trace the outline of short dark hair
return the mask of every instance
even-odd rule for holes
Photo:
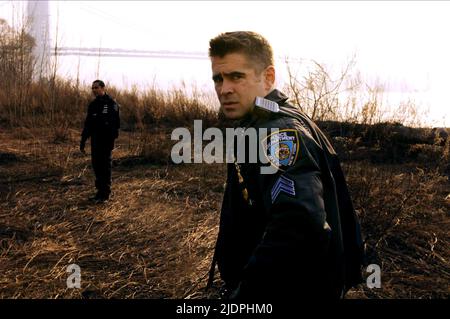
[[[236,31],[223,33],[210,40],[209,55],[211,57],[217,56],[222,58],[226,55],[232,53],[244,53],[250,61],[254,62],[256,69],[261,71],[271,65],[274,65],[273,51],[269,42],[260,34],[250,31]]]
[[[105,87],[105,83],[101,80],[98,80],[98,79],[92,82],[94,83],[91,84],[97,84],[101,87],[103,88]]]

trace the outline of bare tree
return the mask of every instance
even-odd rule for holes
[[[22,117],[26,112],[27,105],[26,101],[27,97],[27,91],[32,81],[32,75],[34,62],[32,54],[32,49],[34,45],[34,39],[27,34],[24,25],[18,31],[8,25],[5,20],[0,20],[0,72],[2,75],[0,78],[0,96],[2,99],[0,103],[4,109],[2,111],[7,113],[9,121],[13,123],[20,117]]]
[[[322,121],[327,120],[341,121],[366,124],[375,124],[383,122],[392,122],[416,126],[424,126],[420,119],[426,115],[426,111],[420,113],[417,104],[411,99],[394,103],[386,99],[386,86],[380,80],[374,81],[369,85],[363,81],[361,74],[355,69],[355,57],[352,57],[345,65],[338,74],[333,76],[328,67],[314,60],[308,65],[303,61],[298,64],[296,69],[289,59],[285,58],[288,74],[288,83],[285,89],[295,105],[296,105],[310,117],[314,120]],[[299,69],[307,70],[300,77]]]
[[[287,67],[289,81],[287,91],[293,97],[294,103],[298,106],[314,120],[318,120],[335,119],[339,111],[339,95],[343,92],[351,89],[360,83],[354,83],[347,81],[350,75],[350,72],[355,63],[355,58],[351,59],[337,77],[333,78],[325,66],[312,59],[312,69],[307,72],[308,73],[299,79],[298,72],[294,72],[291,62],[286,58],[285,62]]]

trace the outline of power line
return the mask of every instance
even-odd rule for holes
[[[114,48],[105,48],[83,47],[58,47],[56,54],[52,49],[52,56],[76,56],[99,57],[117,57],[140,58],[147,58],[188,59],[205,60],[209,59],[208,53],[204,52],[175,51],[167,50],[146,50]],[[298,63],[311,62],[307,59],[289,57],[286,61],[287,56],[278,56],[274,59],[284,63],[288,61],[288,63]]]
[[[57,53],[53,52],[53,55],[62,56],[86,56],[109,57],[130,57],[153,58],[171,58],[194,59],[208,59],[208,55],[206,53],[200,52],[172,51],[166,50],[135,50],[116,48],[99,48],[67,47],[57,47]]]
[[[58,52],[56,55],[59,56],[81,56],[102,57],[100,58],[107,57],[115,57],[138,58],[155,58],[176,59],[189,59],[206,60],[206,57],[192,56],[174,55],[152,54],[130,54],[108,53],[100,54],[84,52]],[[53,52],[52,55],[55,55]]]
[[[61,51],[72,51],[95,52],[102,52],[125,53],[138,53],[151,54],[155,53],[162,54],[168,54],[198,56],[202,56],[207,57],[206,52],[195,52],[183,51],[175,50],[177,51],[165,50],[146,50],[132,49],[114,48],[110,48],[78,47],[59,47],[58,50]]]

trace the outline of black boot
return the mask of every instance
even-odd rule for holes
[[[100,202],[104,202],[109,200],[110,192],[106,190],[107,191],[100,191],[98,192],[96,197],[98,198],[96,200]]]
[[[105,193],[100,191],[97,191],[96,195],[94,196],[89,197],[90,202],[91,201],[98,202],[103,202],[108,200],[110,196]]]

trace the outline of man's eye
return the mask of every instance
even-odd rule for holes
[[[232,80],[238,80],[242,78],[242,75],[238,74],[234,75],[231,76]]]

